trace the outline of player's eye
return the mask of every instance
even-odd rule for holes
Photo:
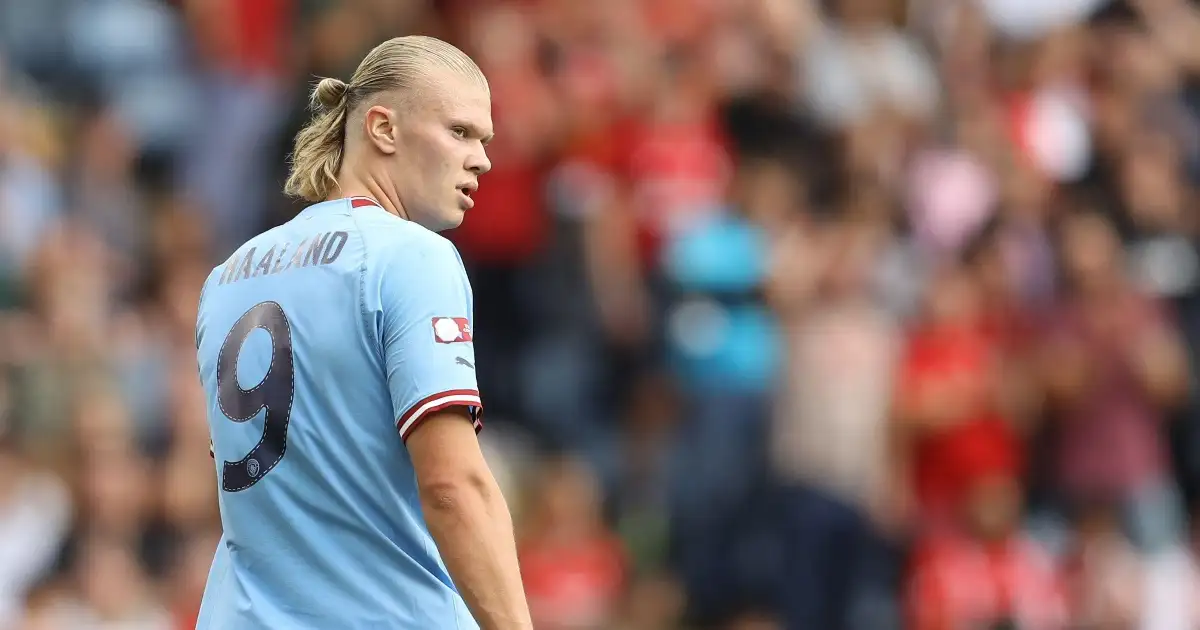
[[[454,135],[460,138],[465,138],[468,133],[465,127],[457,126],[452,128]]]

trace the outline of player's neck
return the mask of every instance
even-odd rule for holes
[[[330,200],[334,199],[354,197],[364,197],[372,199],[388,212],[406,220],[410,220],[401,202],[393,195],[389,195],[385,191],[392,188],[382,186],[371,177],[357,177],[349,175],[343,175],[339,180],[338,190],[331,194]]]

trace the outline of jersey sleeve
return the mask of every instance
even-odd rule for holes
[[[383,266],[380,286],[380,330],[387,381],[399,433],[405,442],[416,428],[434,412],[456,406],[467,407],[476,430],[481,430],[481,401],[476,380],[472,324],[472,293],[461,260],[450,241],[439,240],[390,258],[392,262]]]

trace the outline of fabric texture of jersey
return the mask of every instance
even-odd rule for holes
[[[251,239],[209,275],[203,288],[197,326],[198,364],[206,398],[223,532],[206,587],[197,630],[478,629],[453,584],[422,517],[414,471],[404,441],[432,412],[456,405],[468,407],[478,430],[480,401],[474,370],[471,291],[457,251],[444,237],[386,212],[370,199],[352,198],[314,204],[287,223]]]

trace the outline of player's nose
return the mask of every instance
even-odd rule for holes
[[[467,170],[473,173],[477,176],[482,175],[491,170],[492,164],[485,151],[480,147],[480,150],[472,152],[468,157],[465,166]]]

